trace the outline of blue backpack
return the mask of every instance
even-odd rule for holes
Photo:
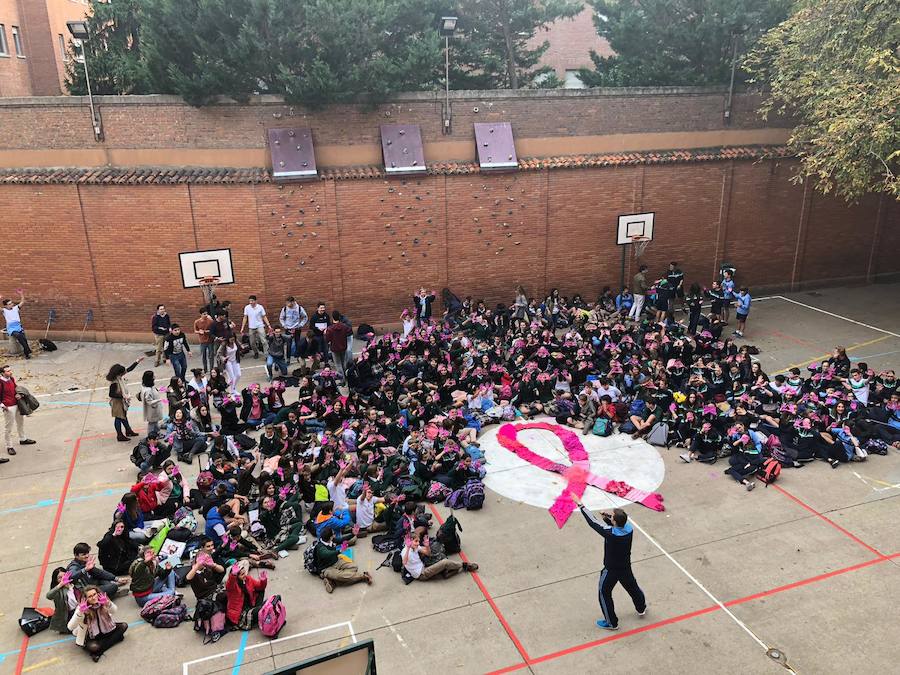
[[[644,411],[646,405],[644,401],[640,399],[635,399],[631,404],[629,410],[629,415],[641,415]]]

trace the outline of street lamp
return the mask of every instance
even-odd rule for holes
[[[449,95],[449,38],[454,35],[457,26],[458,18],[455,16],[441,16],[439,29],[440,33],[445,39],[445,101],[443,125],[443,134],[451,134],[451,115]]]
[[[94,105],[89,77],[87,59],[87,51],[84,44],[89,38],[88,25],[86,21],[81,20],[79,21],[67,21],[67,27],[73,38],[81,43],[82,49],[82,63],[84,68],[87,92],[88,93],[92,123],[95,140],[99,142],[103,140],[103,134],[102,121],[99,114]]]

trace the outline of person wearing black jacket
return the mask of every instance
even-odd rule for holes
[[[151,327],[155,342],[155,366],[159,366],[163,359],[163,353],[165,345],[165,338],[169,333],[171,326],[171,318],[167,313],[164,305],[160,304],[152,318]]]
[[[309,350],[308,356],[313,356],[317,353],[321,354],[323,361],[327,361],[328,355],[328,349],[325,337],[325,332],[332,320],[328,313],[324,302],[318,302],[316,312],[309,318],[310,340],[311,344]]]
[[[644,616],[647,608],[646,599],[631,570],[631,551],[633,535],[633,527],[627,520],[627,515],[623,510],[616,508],[612,513],[602,512],[603,522],[598,521],[592,513],[586,509],[577,496],[571,493],[571,497],[580,510],[589,526],[605,539],[604,565],[599,582],[599,597],[603,618],[596,622],[598,627],[613,631],[618,630],[618,618],[615,612],[612,591],[619,582],[630,595],[639,616]]]
[[[186,336],[181,330],[179,324],[172,323],[169,334],[164,339],[165,348],[164,352],[167,359],[171,360],[175,376],[184,382],[187,369],[187,356],[191,350]]]
[[[104,570],[118,576],[123,576],[128,574],[131,563],[137,558],[139,551],[139,546],[137,542],[131,540],[122,521],[116,521],[103,537],[101,541],[97,542],[99,561]]]
[[[432,305],[436,297],[433,291],[430,295],[423,286],[413,298],[413,302],[415,309],[415,316],[418,324],[429,321],[432,315]]]

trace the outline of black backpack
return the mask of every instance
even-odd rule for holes
[[[445,553],[449,555],[455,554],[461,552],[461,541],[456,529],[462,531],[461,525],[452,513],[440,527],[437,532],[436,537],[437,541],[443,545]]]
[[[140,443],[134,447],[132,451],[130,457],[131,462],[136,466],[140,468],[141,465],[144,460],[141,451],[143,444],[144,443]]]
[[[319,541],[315,541],[304,550],[303,560],[304,568],[311,574],[317,576],[321,573],[316,556],[316,549],[319,544]]]

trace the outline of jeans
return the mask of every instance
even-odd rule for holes
[[[268,354],[266,360],[266,369],[270,380],[274,377],[273,366],[277,367],[281,374],[285,376],[288,375],[288,370],[289,370],[287,362],[282,358]]]
[[[174,595],[176,587],[176,579],[174,570],[167,575],[165,579],[155,579],[153,587],[153,592],[143,597],[136,597],[135,600],[139,607],[143,607],[152,600],[169,595]]]
[[[24,331],[15,331],[9,335],[14,338],[21,346],[23,350],[23,354],[27,357],[32,353],[32,351],[28,343],[27,338]]]
[[[175,377],[176,377],[184,381],[187,368],[187,357],[185,353],[175,354],[173,353],[170,358],[171,363],[173,367]]]
[[[208,373],[215,363],[214,356],[214,345],[211,341],[207,343],[201,343],[199,346],[203,370]]]
[[[124,436],[128,434],[134,433],[128,421],[127,417],[121,418],[116,417],[114,420],[114,427],[119,437]]]

